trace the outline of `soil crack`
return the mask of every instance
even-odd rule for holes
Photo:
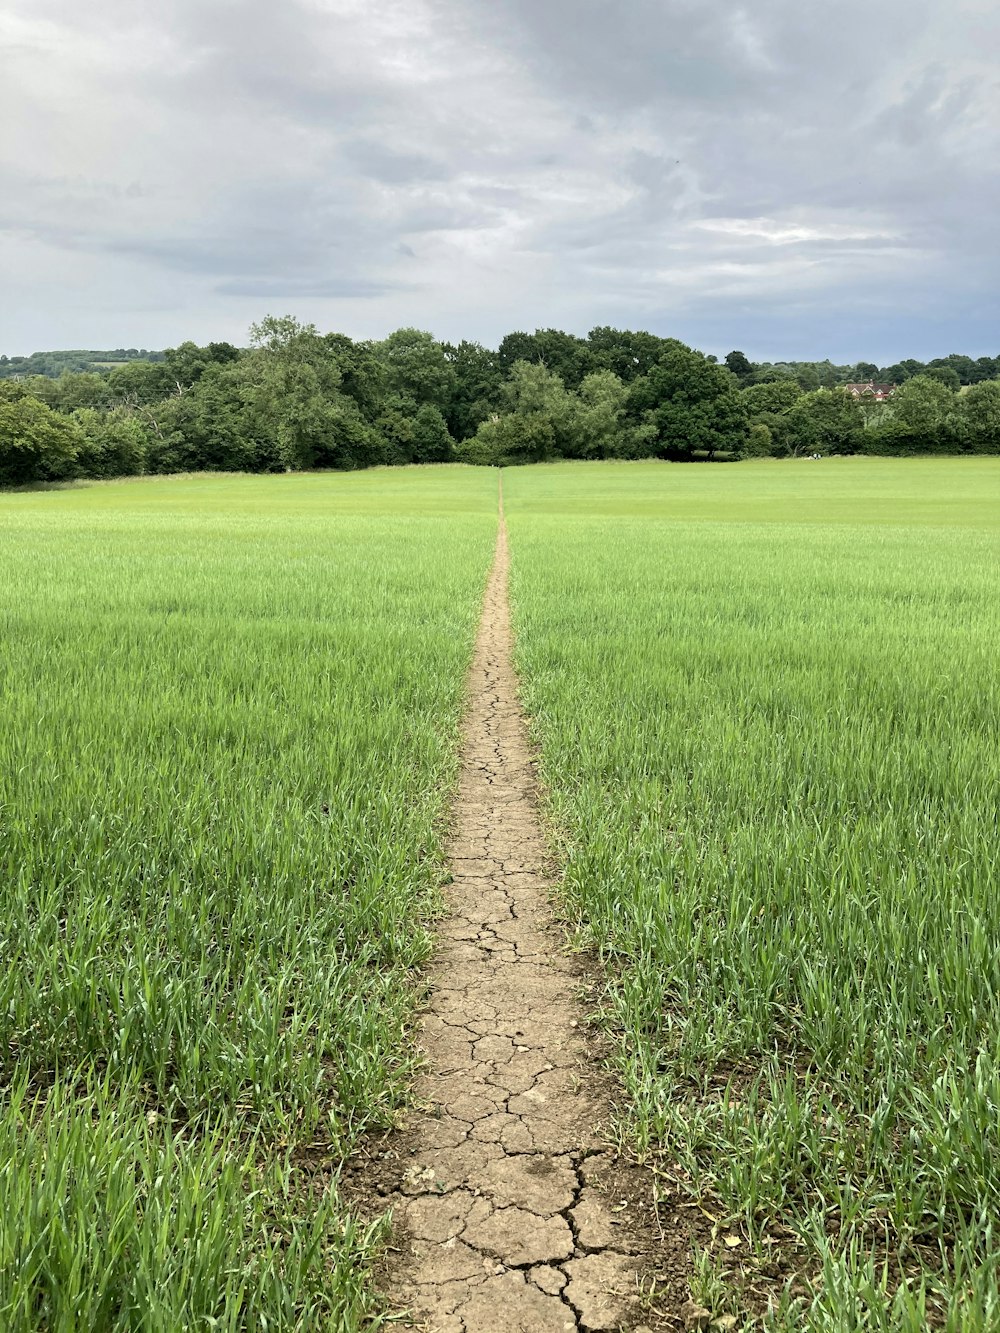
[[[394,1300],[432,1333],[541,1333],[622,1328],[632,1321],[641,1267],[623,1219],[615,1214],[600,1185],[600,1159],[612,1156],[600,1134],[609,1109],[595,1091],[593,1062],[580,1026],[576,968],[565,954],[549,908],[545,842],[539,820],[534,771],[513,665],[508,589],[508,551],[501,492],[498,540],[475,649],[464,735],[461,775],[449,848],[451,914],[440,930],[420,1039],[426,1062],[415,1089],[421,1112],[412,1116],[392,1195],[398,1251]]]

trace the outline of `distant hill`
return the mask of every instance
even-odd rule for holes
[[[14,356],[0,355],[0,379],[16,378],[21,376],[40,375],[56,378],[64,372],[101,371],[136,360],[163,361],[164,352],[130,348],[118,348],[105,350],[61,350],[33,353],[28,356]]]

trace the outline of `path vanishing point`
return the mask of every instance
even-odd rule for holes
[[[610,1110],[591,1089],[597,1073],[581,1027],[578,971],[564,950],[565,937],[552,918],[534,770],[513,667],[508,591],[508,551],[501,490],[498,540],[473,659],[458,792],[450,837],[449,917],[441,924],[420,1039],[425,1064],[415,1086],[417,1106],[395,1152],[393,1303],[431,1333],[558,1333],[631,1327],[635,1321],[639,1263],[623,1203],[610,1192],[612,1154],[600,1136]]]

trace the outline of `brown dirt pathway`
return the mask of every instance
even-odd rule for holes
[[[563,938],[549,911],[545,840],[540,828],[533,766],[511,658],[511,630],[507,591],[508,555],[501,496],[498,542],[473,661],[460,783],[450,844],[450,915],[441,926],[420,1042],[427,1062],[415,1089],[419,1105],[396,1157],[393,1205],[397,1253],[392,1276],[394,1302],[435,1333],[533,1333],[617,1329],[634,1321],[640,1266],[621,1200],[607,1194],[611,1156],[599,1133],[609,1109],[592,1089],[596,1070],[581,1029],[577,969],[562,949]]]

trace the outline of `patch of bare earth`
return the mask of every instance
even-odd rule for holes
[[[581,1025],[579,974],[550,911],[545,841],[539,821],[534,769],[512,663],[507,581],[508,553],[501,506],[501,526],[473,662],[460,783],[452,820],[450,914],[441,926],[420,1037],[425,1063],[415,1089],[418,1108],[405,1129],[389,1136],[367,1162],[368,1185],[393,1207],[393,1242],[387,1280],[393,1306],[433,1333],[534,1333],[632,1328],[652,1317],[641,1296],[653,1269],[689,1269],[687,1236],[651,1243],[657,1223],[651,1175],[616,1160],[602,1131],[610,1116],[606,1090]]]

